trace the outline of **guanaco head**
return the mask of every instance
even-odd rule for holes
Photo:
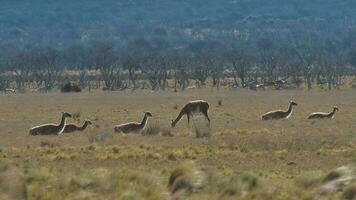
[[[335,111],[339,111],[338,107],[337,106],[333,106],[333,110]]]
[[[172,121],[171,119],[171,127],[174,128],[176,124],[173,119]]]
[[[34,136],[38,134],[34,131],[32,130],[30,130],[29,132],[29,136],[30,135]]]
[[[145,114],[145,116],[150,117],[152,117],[152,114],[149,112],[148,111],[144,112]]]
[[[72,116],[72,115],[66,112],[62,112],[63,117],[67,118],[71,118]]]
[[[92,122],[90,120],[86,120],[85,123],[87,125],[92,125]]]
[[[290,101],[290,105],[292,106],[296,106],[299,105],[295,102],[291,100]]]

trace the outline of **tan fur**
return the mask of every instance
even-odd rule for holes
[[[335,106],[334,106],[332,111],[328,113],[322,112],[317,112],[311,113],[308,117],[308,119],[317,119],[330,118],[334,118],[336,111],[340,110]]]
[[[30,129],[29,134],[32,135],[60,135],[63,131],[65,127],[66,122],[66,118],[68,118],[72,116],[68,113],[64,112],[62,114],[62,118],[60,124],[47,124],[36,126]]]
[[[71,133],[77,131],[84,131],[88,126],[92,124],[91,121],[87,120],[86,120],[83,125],[83,126],[80,127],[74,124],[67,124],[64,129],[63,133]]]
[[[293,111],[293,106],[297,106],[296,102],[290,101],[288,109],[284,111],[282,110],[277,110],[268,112],[262,115],[262,120],[281,119],[288,119],[291,115]]]
[[[131,122],[123,124],[122,124],[115,126],[114,131],[118,133],[122,132],[123,133],[137,132],[141,132],[146,126],[149,117],[152,117],[152,114],[149,112],[145,112],[144,117],[141,123],[135,122]]]

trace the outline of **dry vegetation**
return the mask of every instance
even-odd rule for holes
[[[96,91],[92,93],[64,94],[57,93],[1,95],[0,130],[0,199],[173,199],[179,197],[194,199],[307,199],[316,198],[318,187],[328,179],[335,179],[340,175],[329,172],[338,167],[355,163],[356,150],[356,93],[352,90],[318,91],[266,91],[226,90],[214,91],[205,89],[177,93],[140,91],[108,92]],[[81,124],[87,118],[93,122],[93,127],[84,132],[54,136],[28,136],[28,129],[37,124],[59,121],[61,110],[76,114],[76,119],[70,122]],[[178,113],[180,108],[189,100],[202,99],[210,101],[211,130],[205,130],[203,117],[195,119],[195,128],[188,129],[185,116],[175,129],[170,129],[170,122]],[[143,111],[152,111],[153,117],[149,122],[150,126],[144,135],[114,135],[113,130],[114,125],[129,121],[140,121]],[[268,110],[287,107],[288,101],[292,98],[299,104],[290,120],[272,121],[261,121],[260,115]],[[306,120],[307,115],[313,111],[329,111],[334,104],[341,108],[333,120],[314,121]],[[353,182],[343,191],[325,195],[325,199],[354,198],[356,187]],[[196,138],[196,129],[201,133],[208,133],[210,137]]]

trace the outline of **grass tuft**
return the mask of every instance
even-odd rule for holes
[[[341,175],[339,172],[335,171],[331,171],[331,172],[327,174],[325,178],[323,179],[323,183],[331,181],[336,179],[340,177]]]
[[[354,182],[350,184],[344,189],[344,190],[342,194],[342,198],[347,200],[351,200],[356,199],[356,183]]]
[[[8,170],[8,165],[6,164],[1,164],[0,162],[0,173],[4,172]]]
[[[195,127],[195,134],[197,138],[209,138],[211,135],[211,130],[209,129],[203,128],[199,128]]]
[[[160,125],[157,123],[153,123],[155,124],[150,124],[140,133],[145,136],[149,136],[158,135],[161,131]]]
[[[174,135],[170,129],[165,129],[161,130],[161,135],[164,136],[169,137],[173,137]]]
[[[41,141],[40,144],[41,147],[48,147],[52,148],[56,146],[55,144],[49,141]]]
[[[72,116],[73,120],[78,121],[80,121],[81,113],[80,112],[76,112],[72,114]]]

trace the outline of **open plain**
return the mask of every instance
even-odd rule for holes
[[[28,93],[26,94],[0,95],[0,199],[164,199],[175,198],[168,182],[169,178],[174,171],[183,171],[187,180],[178,187],[189,188],[181,197],[191,199],[312,199],[327,173],[341,166],[353,164],[356,160],[356,92],[352,90],[314,91],[275,91],[221,90],[197,89],[177,93],[167,92],[136,91],[112,92],[95,91],[90,93],[68,94],[55,93],[41,94]],[[81,124],[87,119],[92,120],[93,126],[85,131],[55,136],[31,136],[27,133],[31,127],[45,123],[59,123],[61,111],[72,113],[76,117],[68,122]],[[177,116],[181,108],[188,100],[203,99],[210,103],[211,129],[204,127],[204,117],[197,117],[189,130],[185,116],[174,129],[170,128],[171,120]],[[121,123],[133,121],[141,121],[144,111],[150,111],[153,116],[149,121],[147,135],[127,134],[114,134],[114,126]],[[290,119],[274,121],[261,121],[261,115],[267,111],[287,108],[290,98],[299,103]],[[334,119],[316,120],[306,120],[309,113],[317,111],[330,112],[334,104],[340,108]],[[322,197],[326,199],[344,198],[344,194],[340,192]],[[196,138],[196,132],[210,135],[210,137]]]

